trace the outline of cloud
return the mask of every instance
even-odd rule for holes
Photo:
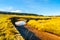
[[[9,11],[13,9],[12,7],[2,7],[4,8],[0,8],[0,11]]]
[[[22,10],[16,9],[10,6],[11,7],[6,7],[0,8],[0,11],[12,12],[22,12]]]
[[[23,12],[20,10],[13,10],[10,12]]]

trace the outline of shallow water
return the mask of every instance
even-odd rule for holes
[[[41,40],[39,38],[35,36],[35,34],[30,31],[22,25],[20,26],[16,26],[15,23],[17,20],[16,18],[12,18],[11,21],[12,23],[19,32],[24,39],[27,40]]]
[[[39,38],[35,36],[35,34],[30,31],[23,26],[16,26],[16,28],[24,38],[26,40],[41,40]]]

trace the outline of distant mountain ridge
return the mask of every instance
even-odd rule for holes
[[[40,15],[31,13],[21,13],[9,12],[0,11],[0,14],[6,14],[17,15],[29,15],[38,16],[42,16],[44,15]]]

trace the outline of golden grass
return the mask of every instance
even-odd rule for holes
[[[52,16],[53,17],[46,16],[40,17],[42,16],[28,16],[16,15],[10,15],[0,14],[0,40],[5,40],[3,39],[10,40],[24,40],[24,39],[19,33],[11,22],[12,21],[8,18],[16,17],[20,17],[29,18],[52,18],[48,20],[36,20],[38,21],[34,20],[31,20],[26,24],[36,29],[41,31],[45,31],[50,32],[55,34],[60,35],[60,17]],[[24,18],[19,18],[22,19]],[[19,20],[19,19],[18,18],[18,20]]]
[[[24,39],[19,33],[14,26],[9,18],[13,17],[9,15],[10,16],[6,15],[1,15],[0,20],[0,40],[24,40]]]
[[[43,31],[49,32],[57,35],[60,35],[60,17],[54,17],[54,18],[47,20],[36,20],[38,21],[34,20],[30,20],[27,24],[32,27],[38,30]]]

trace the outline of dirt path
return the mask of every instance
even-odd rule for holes
[[[42,40],[60,40],[60,37],[50,33],[39,31],[33,28],[25,26],[26,28],[34,33],[36,33],[34,34]]]

